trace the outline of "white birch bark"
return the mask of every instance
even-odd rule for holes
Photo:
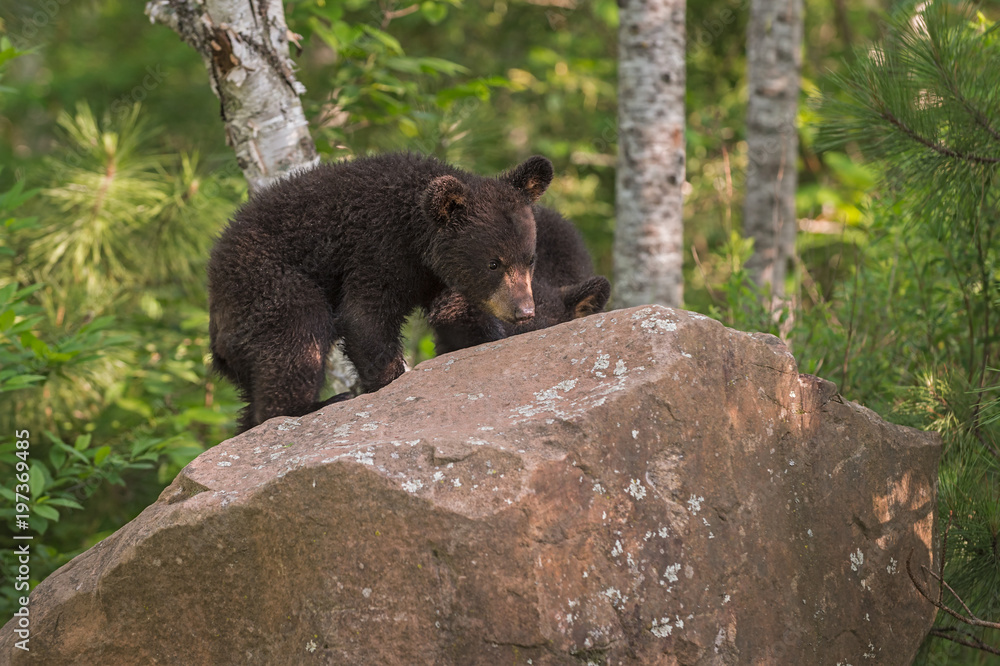
[[[211,87],[220,100],[227,141],[234,150],[251,192],[266,186],[294,170],[315,165],[319,160],[299,98],[306,90],[294,76],[294,64],[289,55],[289,33],[280,0],[151,0],[145,8],[152,22],[168,26],[201,55],[205,63]],[[334,393],[358,390],[357,376],[352,364],[336,344],[330,352],[327,368],[328,382]]]
[[[289,55],[289,34],[280,0],[152,0],[146,4],[146,13],[153,22],[168,26],[201,55],[208,71],[211,87],[220,100],[227,141],[234,151],[252,192],[280,178],[292,170],[317,164],[318,158],[299,97],[305,90],[294,74],[294,64]]]
[[[795,209],[798,139],[796,123],[800,85],[803,30],[802,0],[752,0],[747,35],[749,97],[747,119],[748,164],[744,210],[744,233],[755,240],[754,253],[745,266],[756,285],[770,290],[771,297],[779,299],[783,296],[787,267],[795,253],[796,226]]]
[[[683,254],[682,189],[685,179],[685,0],[619,0],[618,135],[619,156],[616,177],[616,226],[614,246],[615,307],[623,308],[650,303],[679,307],[683,301]]]

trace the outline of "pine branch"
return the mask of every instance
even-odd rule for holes
[[[937,600],[932,599],[927,592],[917,581],[912,571],[911,564],[913,550],[911,550],[906,563],[906,569],[911,582],[920,594],[934,606],[968,625],[993,629],[1000,629],[1000,622],[992,622],[983,620],[977,617],[968,606],[948,583],[944,581],[941,575],[932,571],[928,567],[920,565],[924,572],[938,581],[939,589]],[[993,654],[1000,654],[1000,650],[983,642],[968,632],[953,628],[932,629],[930,634],[939,637],[976,649]],[[943,538],[940,570],[943,574],[949,533],[952,526],[953,512],[950,511],[948,524],[945,530]],[[964,615],[953,609],[943,602],[943,594],[945,588],[958,602],[964,611]],[[957,636],[953,634],[958,632],[963,636]]]
[[[996,140],[1000,141],[1000,133],[991,125],[987,116],[970,102],[968,98],[961,91],[955,75],[956,71],[954,59],[943,56],[936,40],[932,40],[932,46],[933,64],[946,88],[956,101],[958,101],[975,122]],[[948,66],[949,62],[953,66],[950,70]]]
[[[942,572],[944,571],[947,559],[947,553],[948,539],[953,522],[953,517],[954,513],[952,509],[949,513],[949,519],[943,535],[941,555],[941,562],[938,570]],[[939,584],[938,600],[939,604],[943,602],[943,586]]]
[[[921,569],[936,580],[960,603],[966,614],[960,613],[941,601],[932,599],[924,589],[916,580],[911,568],[911,562],[913,551],[911,551],[906,564],[907,572],[912,583],[919,593],[934,606],[968,625],[993,629],[1000,629],[1000,622],[987,621],[977,617],[954,590],[942,577],[922,564]]]
[[[962,153],[928,139],[909,127],[889,110],[885,109],[879,112],[879,116],[914,140],[940,154],[967,162],[982,164],[1000,164],[1000,158],[983,156],[972,153]]]
[[[968,98],[959,94],[956,84],[951,91],[960,102],[965,109],[978,125],[991,135],[995,140],[1000,141],[1000,133],[990,124],[987,116],[977,108],[972,105]]]
[[[961,630],[955,627],[945,627],[947,628],[932,629],[929,633],[933,636],[943,638],[955,642],[964,646],[980,650],[992,654],[1000,655],[1000,650],[985,643],[969,632]],[[962,634],[958,637],[954,634]]]

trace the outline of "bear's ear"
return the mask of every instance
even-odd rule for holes
[[[457,211],[465,207],[467,201],[468,187],[455,176],[445,175],[436,178],[430,182],[423,195],[422,205],[428,219],[443,226],[452,221]]]
[[[596,276],[575,285],[559,288],[567,312],[570,313],[572,319],[580,318],[603,311],[610,294],[610,282],[602,276]]]
[[[500,178],[516,188],[525,192],[532,203],[536,202],[544,193],[551,182],[554,173],[552,164],[547,158],[537,155],[530,158],[510,171],[503,174]]]

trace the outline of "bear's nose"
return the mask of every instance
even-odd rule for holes
[[[515,317],[515,322],[520,322],[528,320],[534,317],[534,306],[530,307],[519,307],[516,312]]]

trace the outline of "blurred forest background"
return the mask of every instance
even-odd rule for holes
[[[770,331],[786,339],[804,371],[835,381],[843,394],[893,421],[943,432],[946,444],[941,479],[942,528],[952,515],[945,577],[978,616],[1000,622],[1000,354],[996,163],[961,160],[970,153],[1000,156],[1000,49],[993,27],[997,5],[975,5],[941,32],[942,43],[920,56],[906,36],[914,5],[880,0],[806,0],[797,192],[798,258],[789,275],[784,308],[765,308],[742,268],[753,247],[741,234],[745,149],[747,0],[703,0],[687,6],[687,178],[685,208],[685,306],[744,330]],[[246,184],[223,135],[218,107],[200,57],[167,28],[151,25],[141,1],[54,0],[4,4],[0,10],[0,466],[1,519],[13,530],[14,429],[31,430],[30,483],[35,548],[33,583],[139,514],[189,460],[231,434],[240,404],[232,387],[209,374],[205,265],[214,236],[246,194]],[[290,30],[301,36],[296,57],[312,134],[324,160],[402,148],[431,153],[468,170],[490,175],[536,152],[552,159],[558,176],[544,200],[581,228],[601,274],[612,277],[616,146],[616,0],[305,0],[284,3]],[[911,100],[915,89],[936,101],[920,121],[930,135],[960,143],[968,152],[945,155],[902,137],[897,147],[879,141],[891,131],[879,124],[878,99]],[[896,41],[917,79],[894,83],[872,66],[871,45]],[[985,653],[931,637],[920,657],[922,663],[987,663]],[[417,319],[408,326],[411,363],[434,355],[427,327]],[[0,622],[13,612],[11,542],[5,534]],[[963,628],[967,640],[1000,644],[996,630]],[[955,623],[942,613],[936,633],[958,635]]]

